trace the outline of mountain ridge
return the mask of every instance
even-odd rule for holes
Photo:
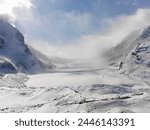
[[[150,68],[150,26],[147,27],[147,28],[141,31],[141,30],[136,31],[138,32],[134,32],[128,36],[119,44],[115,47],[110,50],[107,55],[107,56],[109,60],[109,64],[117,66],[118,65],[119,70],[121,73],[130,74],[134,74],[139,76],[141,75],[142,77],[143,73],[149,73],[150,76],[149,66]]]
[[[17,72],[28,73],[30,74],[35,73],[46,72],[50,69],[44,64],[32,53],[31,52],[29,48],[25,43],[24,37],[22,33],[17,29],[9,23],[2,20],[0,20],[0,55],[2,60],[3,58],[3,61],[10,61],[6,63],[10,64],[8,65],[10,66],[14,66],[14,71],[15,69],[17,70],[13,72]]]

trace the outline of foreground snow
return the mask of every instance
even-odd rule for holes
[[[95,68],[97,69],[74,70],[54,72],[46,74],[43,74],[27,76],[23,74],[10,75],[6,75],[0,79],[0,112],[150,112],[150,85],[149,87],[150,81],[142,79],[132,76],[128,77],[129,76],[122,75],[116,70],[111,68],[103,69]]]

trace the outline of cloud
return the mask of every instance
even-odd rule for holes
[[[121,40],[126,36],[132,32],[137,30],[145,28],[150,25],[150,9],[138,9],[134,14],[130,15],[122,15],[115,18],[107,19],[104,21],[107,26],[107,29],[105,31],[105,35],[107,35],[111,36],[115,39],[119,39],[116,41],[120,41]],[[116,42],[114,45],[115,45],[118,43]]]
[[[105,24],[106,28],[102,31],[96,34],[85,35],[78,39],[71,42],[71,44],[63,44],[58,46],[54,46],[53,47],[51,43],[38,42],[40,43],[38,45],[37,42],[32,42],[37,44],[32,44],[33,46],[39,50],[47,55],[51,56],[55,56],[68,58],[72,58],[79,61],[80,62],[103,64],[104,63],[103,54],[104,52],[112,47],[116,46],[119,43],[128,35],[134,31],[140,30],[150,25],[149,20],[150,22],[150,10],[148,9],[138,9],[135,14],[129,15],[124,15],[113,18],[111,18],[103,20]]]
[[[30,0],[0,0],[0,15],[3,19],[5,15],[7,18],[5,18],[9,21],[15,22],[14,21],[16,20],[16,16],[14,11],[17,9],[23,9],[23,8],[27,9],[31,8],[32,4],[31,4]]]
[[[118,4],[131,5],[137,5],[139,0],[118,0],[117,3]]]
[[[28,38],[33,40],[34,38],[37,39],[41,40],[44,39],[50,42],[61,43],[70,41],[80,37],[82,35],[86,35],[92,33],[94,33],[99,30],[100,27],[97,18],[95,18],[92,14],[88,13],[82,13],[78,11],[74,11],[66,12],[61,10],[57,10],[49,12],[47,15],[38,14],[38,13],[32,10],[30,12],[21,14],[17,13],[18,17],[18,22],[21,26],[22,27],[22,31],[26,33]]]
[[[1,12],[5,19],[9,19],[11,17],[16,22],[16,26],[25,34],[28,44],[29,44],[43,53],[47,55],[52,56],[66,58],[71,58],[79,62],[94,63],[100,64],[104,63],[103,54],[105,51],[121,42],[123,38],[124,38],[132,32],[140,29],[144,28],[149,25],[150,17],[150,9],[141,9],[137,10],[134,14],[128,15],[120,15],[114,18],[100,19],[95,16],[90,12],[74,10],[68,11],[58,8],[52,4],[57,4],[56,0],[46,1],[45,2],[43,7],[39,9],[36,5],[43,3],[43,1],[37,1],[23,0],[23,3],[18,3],[22,0],[15,0],[16,2],[11,5],[10,6],[8,0],[1,0],[0,7],[4,7],[4,5],[10,9],[5,11],[5,10]],[[129,3],[132,1],[128,1]]]

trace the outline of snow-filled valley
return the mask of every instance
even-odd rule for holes
[[[105,68],[97,69],[86,70],[82,70],[62,71],[44,74],[33,75],[27,76],[23,74],[11,74],[6,75],[0,79],[0,112],[47,112],[51,113],[58,112],[122,112],[120,113],[129,112],[149,112],[150,104],[150,82],[147,80],[138,79],[137,77],[125,75],[120,74],[117,69],[111,68]]]
[[[138,32],[134,32],[128,36],[120,43],[106,52],[103,58],[105,58],[106,62],[104,67],[92,64],[83,64],[75,63],[72,59],[70,60],[57,57],[49,57],[29,46],[25,44],[24,37],[15,27],[8,23],[0,20],[0,112],[46,112],[50,113],[61,112],[84,112],[88,113],[99,112],[118,112],[122,113],[141,112],[150,112],[150,69],[149,71],[150,63],[150,27]]]

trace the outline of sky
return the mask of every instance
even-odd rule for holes
[[[84,35],[95,34],[99,33],[106,26],[104,20],[108,18],[111,18],[116,17],[120,15],[129,15],[135,13],[135,11],[139,9],[140,8],[149,8],[150,6],[150,1],[148,0],[43,0],[31,0],[30,1],[33,6],[28,10],[25,14],[23,10],[23,21],[22,18],[17,18],[19,19],[16,23],[17,26],[32,39],[34,38],[36,39],[50,41],[48,42],[60,43],[64,42],[69,43],[74,40]],[[27,24],[32,27],[29,29],[25,27],[24,28],[25,24]],[[24,1],[25,0],[20,0],[20,1]],[[28,14],[28,13],[32,13],[33,14]]]
[[[102,52],[110,47],[114,46],[119,43],[122,39],[130,33],[134,31],[139,29],[144,28],[150,24],[150,0],[10,0],[12,1],[4,0],[0,0],[0,15],[16,26],[25,36],[27,43],[32,45],[37,49],[46,54],[51,56],[56,55],[54,56],[73,58],[81,58],[81,60],[86,59],[96,59],[100,54],[98,53]],[[91,52],[89,56],[89,51]]]

